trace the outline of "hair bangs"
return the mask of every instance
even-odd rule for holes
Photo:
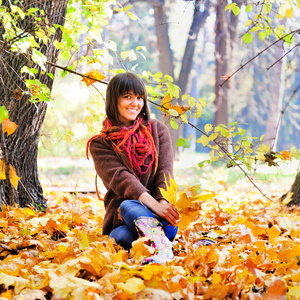
[[[136,76],[132,76],[132,74],[128,73],[126,77],[125,75],[122,79],[124,79],[120,82],[119,87],[119,95],[123,95],[131,91],[136,95],[143,96],[141,97],[146,98],[146,90],[144,85],[141,79]]]

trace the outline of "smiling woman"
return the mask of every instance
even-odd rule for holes
[[[154,255],[144,260],[144,263],[154,262],[162,263],[173,258],[172,245],[171,241],[175,238],[178,228],[179,215],[175,207],[164,199],[159,188],[166,188],[165,178],[169,178],[169,173],[173,178],[173,156],[170,136],[167,127],[157,120],[150,120],[150,114],[145,86],[139,77],[131,73],[121,73],[112,78],[107,87],[106,100],[106,111],[107,117],[104,121],[100,134],[93,137],[87,142],[87,152],[90,148],[96,170],[107,190],[104,201],[106,211],[103,223],[103,234],[107,234],[126,249],[130,249],[134,240],[138,239],[139,235],[148,237],[150,243],[155,249]]]
[[[133,122],[137,117],[140,113],[144,105],[144,101],[143,97],[139,95],[135,95],[133,91],[129,91],[124,95],[120,95],[118,98],[118,118],[122,124],[123,124],[128,127],[129,126],[133,124]]]

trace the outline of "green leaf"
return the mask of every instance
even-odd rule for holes
[[[264,3],[263,10],[263,14],[267,14],[271,12],[272,8],[272,4],[270,3],[266,3],[265,5]]]
[[[272,28],[267,24],[265,24],[265,29],[266,35],[270,36],[272,33]]]
[[[238,6],[234,6],[232,9],[232,11],[236,17],[240,12],[240,8]]]
[[[25,18],[25,14],[22,10],[22,9],[17,6],[13,5],[10,6],[10,7],[12,11],[12,12],[17,13],[18,13],[21,19],[23,20]]]
[[[263,31],[262,31],[258,33],[258,35],[261,41],[262,40],[263,41],[265,39],[266,35],[267,34]]]
[[[154,87],[147,85],[146,88],[147,93],[151,94],[155,94],[156,92]],[[125,72],[124,70],[123,74]]]
[[[179,90],[178,86],[174,85],[172,82],[168,82],[168,91],[170,92],[171,96],[176,97],[174,98],[179,98]]]
[[[0,106],[0,124],[3,122],[4,118],[8,118],[8,112],[5,106]]]
[[[290,34],[285,34],[283,38],[284,42],[289,46],[292,44],[293,40],[293,36]]]
[[[252,5],[250,4],[246,6],[245,10],[246,12],[250,12],[252,9]]]
[[[274,29],[274,34],[277,40],[279,40],[283,35],[283,31],[279,26]]]
[[[203,168],[205,163],[211,164],[210,163],[212,162],[209,160],[204,160],[206,161],[199,162],[198,165],[200,168]]]
[[[178,129],[178,125],[174,119],[172,117],[170,120],[170,124],[173,129],[177,130]]]
[[[179,138],[176,143],[176,145],[177,147],[184,146],[184,148],[190,148],[190,143],[187,139],[183,138]]]
[[[54,79],[54,75],[51,73],[47,73],[48,76],[53,80]]]
[[[248,44],[252,42],[253,38],[253,37],[250,33],[246,33],[245,32],[244,37],[245,44]]]

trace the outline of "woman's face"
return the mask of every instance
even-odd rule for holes
[[[134,94],[133,91],[130,91],[118,97],[118,106],[117,104],[118,112],[118,118],[121,123],[127,127],[132,125],[134,120],[135,120],[140,113],[142,109],[144,104],[144,100],[141,96],[137,95]]]

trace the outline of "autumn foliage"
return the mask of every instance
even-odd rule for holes
[[[299,242],[300,228],[300,207],[287,208],[274,197],[272,202],[263,198],[258,192],[224,189],[218,193],[191,188],[180,192],[177,201],[185,202],[197,209],[192,209],[194,219],[183,225],[178,235],[174,249],[175,259],[165,265],[140,265],[143,258],[152,254],[152,250],[147,244],[146,238],[142,238],[135,242],[132,249],[129,253],[116,245],[108,237],[101,234],[101,227],[104,210],[103,203],[92,196],[50,193],[47,197],[48,208],[45,213],[34,211],[31,207],[24,208],[3,206],[0,218],[0,291],[2,299],[254,299],[300,299],[300,246]],[[194,242],[203,237],[214,239],[218,243],[210,246],[195,247]],[[182,219],[186,217],[188,210],[181,208]]]

